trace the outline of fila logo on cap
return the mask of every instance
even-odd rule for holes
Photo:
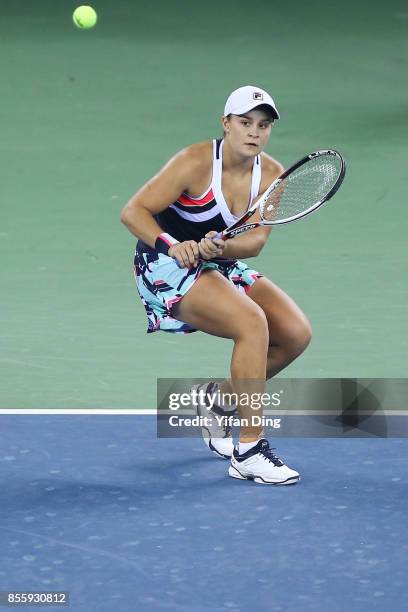
[[[228,116],[230,114],[241,115],[263,104],[265,104],[271,108],[271,114],[275,120],[280,118],[275,103],[271,97],[266,91],[259,87],[247,85],[239,88],[233,91],[227,99],[224,109],[224,116]]]

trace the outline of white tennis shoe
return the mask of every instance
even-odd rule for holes
[[[228,416],[234,415],[233,411],[226,412],[220,407],[214,404],[211,409],[208,398],[217,391],[217,384],[211,382],[203,385],[196,385],[192,387],[191,391],[196,390],[197,393],[201,391],[200,395],[198,396],[197,411],[198,416],[205,417],[205,424],[201,428],[204,442],[211,451],[220,458],[226,459],[230,459],[233,453],[234,447],[231,428],[228,422]]]
[[[273,453],[273,449],[269,446],[269,442],[265,439],[261,439],[255,446],[241,456],[235,448],[231,457],[231,464],[229,468],[229,475],[234,478],[246,480],[253,480],[257,483],[279,485],[287,485],[297,483],[300,479],[299,473],[285,465],[282,460]]]

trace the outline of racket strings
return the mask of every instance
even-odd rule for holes
[[[313,158],[298,168],[279,183],[266,200],[260,211],[262,219],[266,222],[274,222],[302,214],[318,205],[320,201],[326,197],[328,193],[335,185],[341,173],[342,167],[341,159],[333,155],[327,155]]]

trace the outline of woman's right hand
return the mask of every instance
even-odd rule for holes
[[[217,234],[218,235],[216,231],[211,231],[206,234],[204,238],[200,240],[199,247],[200,255],[202,259],[209,260],[215,257],[222,256],[225,246],[225,241],[220,238],[216,238]]]
[[[185,241],[172,246],[168,251],[168,255],[177,261],[177,263],[180,268],[184,268],[197,267],[199,262],[200,254],[199,250],[198,243],[192,240],[188,240],[190,241]]]

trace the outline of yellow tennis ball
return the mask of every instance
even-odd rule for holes
[[[97,19],[97,13],[91,6],[83,5],[76,8],[73,14],[73,21],[76,26],[81,29],[89,29],[95,26]]]

